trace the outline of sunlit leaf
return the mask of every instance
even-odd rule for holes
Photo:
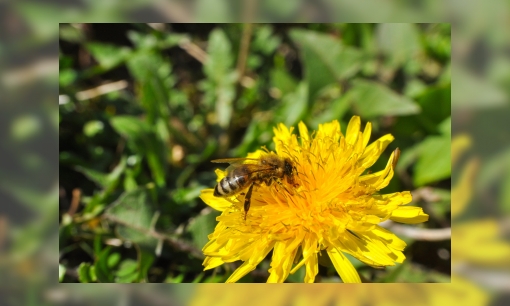
[[[305,76],[308,86],[310,101],[312,101],[320,90],[326,86],[332,83],[341,81],[351,77],[361,68],[363,57],[362,53],[355,48],[343,45],[339,39],[332,36],[313,31],[299,29],[295,29],[290,32],[291,39],[301,48],[301,59],[305,69]]]
[[[420,186],[448,178],[451,174],[451,139],[449,135],[444,136],[428,136],[420,145],[420,155],[415,166],[414,181],[415,185]]]
[[[364,118],[369,119],[379,116],[398,115],[406,115],[415,114],[420,112],[420,108],[418,104],[408,98],[397,93],[379,83],[372,81],[358,79],[352,82],[352,88],[347,92],[348,98],[354,105],[354,110]]]

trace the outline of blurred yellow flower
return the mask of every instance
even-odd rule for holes
[[[291,129],[280,123],[275,130],[276,155],[287,157],[294,161],[298,172],[295,177],[297,188],[282,180],[281,184],[263,185],[254,189],[248,219],[244,220],[243,202],[236,197],[226,198],[213,197],[213,189],[203,190],[201,197],[207,205],[222,212],[217,226],[203,249],[206,258],[203,264],[205,270],[214,268],[224,263],[240,260],[244,262],[229,278],[226,282],[235,282],[251,271],[273,250],[268,282],[283,282],[292,273],[304,265],[306,269],[305,282],[313,282],[318,272],[318,258],[323,250],[328,254],[337,272],[345,283],[361,282],[358,273],[344,253],[349,254],[372,267],[383,267],[403,262],[405,258],[402,252],[406,244],[394,234],[378,225],[382,221],[390,219],[397,222],[410,223],[420,223],[429,219],[420,207],[400,206],[411,202],[412,198],[408,191],[379,195],[379,190],[387,186],[393,175],[395,152],[391,155],[385,168],[378,172],[366,174],[366,170],[374,164],[394,137],[388,134],[368,145],[371,132],[371,123],[367,124],[364,131],[360,131],[360,118],[356,116],[349,122],[345,136],[341,133],[339,121],[319,125],[317,133],[310,134],[303,122],[299,123],[300,142]],[[222,171],[217,170],[218,181],[226,174]],[[259,156],[265,152],[258,151],[249,157]],[[293,261],[301,259],[295,266]]]

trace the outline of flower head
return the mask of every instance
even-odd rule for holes
[[[366,175],[366,170],[373,165],[387,146],[395,138],[388,134],[368,145],[371,132],[371,123],[367,124],[363,132],[360,131],[360,117],[353,117],[349,123],[345,135],[341,133],[339,121],[319,125],[317,133],[310,134],[303,122],[299,123],[300,142],[292,129],[280,124],[274,130],[274,140],[277,156],[291,158],[297,171],[294,177],[294,186],[284,180],[268,186],[263,184],[253,189],[250,212],[244,220],[243,199],[238,196],[227,198],[213,197],[213,189],[203,190],[201,197],[206,204],[223,213],[217,218],[219,222],[202,251],[206,256],[204,263],[205,269],[211,269],[224,263],[240,260],[244,262],[229,278],[226,282],[235,282],[255,268],[272,249],[273,253],[267,282],[282,282],[291,274],[305,264],[306,269],[305,282],[313,282],[318,272],[318,255],[328,254],[336,270],[344,282],[361,282],[358,273],[344,254],[344,252],[373,267],[391,266],[406,259],[402,252],[406,244],[394,234],[377,224],[388,219],[405,223],[418,223],[428,220],[428,215],[424,214],[421,208],[400,206],[411,202],[412,198],[409,191],[387,194],[378,194],[379,190],[387,186],[393,175],[395,158],[393,153],[383,170]],[[218,181],[226,175],[222,170],[216,170]],[[257,150],[248,157],[255,158],[265,153]]]

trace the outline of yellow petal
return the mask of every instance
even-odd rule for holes
[[[217,169],[216,168],[215,173],[217,176],[217,177],[216,181],[218,182],[220,181],[225,177],[226,173],[226,172],[219,169]]]
[[[206,257],[206,258],[203,263],[204,269],[204,271],[210,269],[217,267],[224,263],[222,259],[218,257]]]
[[[238,267],[226,281],[226,283],[234,283],[236,282],[244,276],[255,269],[257,265],[253,265],[247,261],[242,264],[242,265]]]
[[[311,254],[306,262],[305,276],[304,281],[306,283],[314,283],[315,278],[318,273],[318,262],[317,253],[312,253],[314,254]]]
[[[361,233],[357,233],[345,237],[345,241],[349,242],[348,246],[350,248],[345,250],[361,261],[375,267],[386,266],[393,266],[397,260],[402,259],[403,255],[400,251],[398,255],[396,250],[390,249],[380,242],[377,237],[365,235]]]
[[[338,252],[336,248],[329,247],[327,252],[337,272],[341,278],[344,283],[361,283],[361,280],[357,271],[349,260],[340,252]]]
[[[462,213],[472,197],[473,188],[474,180],[476,174],[479,166],[479,161],[476,159],[471,159],[467,164],[463,170],[460,176],[460,181],[453,187],[451,197],[451,217],[453,218],[457,216]]]
[[[378,139],[374,142],[366,147],[363,154],[359,159],[359,163],[365,168],[369,168],[375,163],[386,148],[395,138],[390,134],[386,134]]]
[[[368,144],[371,135],[372,127],[371,122],[368,122],[365,127],[363,134],[363,148],[365,149]]]
[[[461,134],[454,137],[453,137],[451,145],[451,156],[452,166],[455,165],[460,156],[468,149],[471,147],[471,142],[472,144],[471,138],[469,135],[465,134]]]
[[[232,283],[237,281],[248,273],[254,270],[259,263],[266,257],[269,252],[274,247],[275,241],[269,241],[269,242],[265,239],[261,239],[252,249],[250,258],[246,261],[237,269],[234,272],[227,280],[226,283]]]
[[[205,189],[201,191],[201,193],[200,198],[209,206],[216,210],[221,211],[223,211],[231,207],[232,205],[229,201],[224,198],[214,196],[214,189]]]
[[[423,212],[423,209],[419,207],[407,206],[403,206],[394,210],[391,215],[390,219],[396,222],[411,224],[426,222],[428,220],[429,216]]]
[[[357,141],[359,134],[361,122],[359,116],[353,116],[350,121],[347,128],[346,135],[346,142],[352,145]]]
[[[320,139],[329,138],[333,140],[335,142],[339,140],[341,134],[339,121],[335,120],[332,120],[334,121],[328,123],[320,124],[319,125],[316,138]]]
[[[384,240],[384,243],[390,247],[391,247],[396,250],[403,251],[407,244],[393,233],[386,229],[379,226],[377,226],[371,231],[382,240]]]
[[[269,270],[270,275],[267,281],[269,283],[282,283],[288,276],[292,267],[298,248],[296,242],[300,242],[299,236],[297,236],[296,239],[291,239],[284,241],[277,241],[274,247],[271,264],[271,268]]]
[[[300,136],[302,139],[302,145],[306,143],[309,143],[310,139],[309,133],[307,128],[305,124],[301,121],[300,123],[299,121],[298,127]]]

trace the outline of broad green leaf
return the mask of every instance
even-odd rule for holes
[[[420,155],[415,166],[414,180],[415,186],[421,186],[441,180],[450,177],[451,173],[451,139],[449,135],[444,136],[428,136],[420,145]]]
[[[138,262],[134,260],[130,259],[127,259],[122,261],[118,269],[115,274],[116,274],[116,280],[115,278],[116,283],[131,283],[138,279]]]
[[[359,50],[342,44],[340,40],[330,35],[320,33],[313,31],[298,29],[290,31],[290,38],[301,48],[301,58],[305,71],[305,77],[309,87],[309,101],[313,101],[317,93],[326,86],[332,83],[341,81],[351,77],[358,72],[361,67],[363,60],[363,55]]]
[[[138,228],[149,230],[150,225],[154,211],[155,213],[154,205],[148,192],[145,188],[140,188],[132,191],[123,193],[106,211],[105,214],[117,221],[124,224]]]
[[[490,83],[485,79],[476,76],[472,73],[462,68],[457,67],[456,69],[454,86],[452,88],[452,109],[469,108],[488,108],[501,107],[505,105],[507,100],[505,92],[500,88]]]
[[[343,95],[339,97],[332,100],[329,105],[327,109],[318,115],[316,116],[312,116],[309,120],[309,126],[315,127],[325,122],[329,122],[333,120],[339,120],[344,117],[344,116],[351,106],[352,101],[348,99],[348,95]]]
[[[195,219],[191,221],[188,229],[193,237],[193,242],[195,246],[202,249],[209,240],[208,235],[212,233],[217,224],[216,217],[219,216],[219,213],[215,211],[211,211],[210,213],[203,215],[198,215]]]
[[[271,84],[272,88],[279,90],[280,96],[284,96],[289,93],[294,91],[296,88],[298,83],[285,69],[281,68],[272,69],[270,75]]]
[[[117,234],[123,239],[137,243],[147,247],[152,248],[156,245],[156,239],[153,238],[148,234],[151,230],[151,222],[156,211],[155,206],[147,189],[143,188],[141,188],[127,192],[121,195],[119,199],[112,204],[105,212],[107,219],[114,221],[117,225]]]
[[[384,23],[378,25],[376,29],[376,34],[378,46],[386,55],[390,57],[391,64],[395,66],[410,60],[422,49],[418,32],[417,25],[408,23]]]
[[[108,192],[114,189],[117,184],[118,184],[120,177],[123,173],[125,169],[126,165],[126,159],[127,158],[123,157],[113,170],[109,173],[103,173],[99,171],[81,166],[75,166],[75,170],[80,172],[100,186],[104,188]]]
[[[86,44],[86,48],[91,54],[99,63],[100,67],[106,70],[108,70],[120,64],[127,59],[131,52],[129,48],[125,47],[121,47],[109,44],[92,42]]]
[[[416,101],[420,106],[421,110],[420,115],[417,119],[420,123],[423,126],[431,133],[437,132],[437,125],[447,118],[451,115],[451,83],[446,83],[441,85],[431,86],[424,90],[420,95],[416,97]]]
[[[354,81],[353,81],[351,89],[347,92],[348,98],[354,105],[354,110],[364,118],[368,119],[377,117],[378,116],[390,116],[415,114],[420,112],[420,108],[418,104],[406,97],[396,93],[387,87],[373,81],[359,79]]]
[[[276,108],[275,113],[275,118],[276,122],[282,122],[289,126],[295,125],[300,120],[304,117],[308,109],[308,92],[306,84],[307,83],[301,82],[297,87],[295,91],[286,95],[282,100],[281,104]]]

